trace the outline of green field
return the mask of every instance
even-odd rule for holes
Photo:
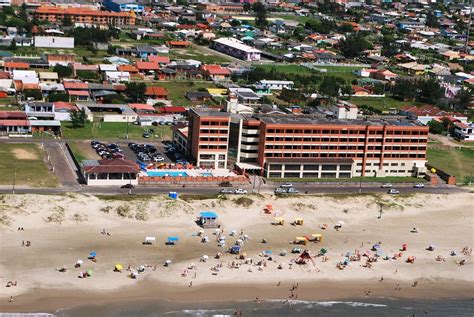
[[[24,185],[38,187],[56,187],[58,184],[56,177],[48,170],[44,160],[43,162],[44,152],[36,144],[0,144],[0,185],[13,185],[14,180],[16,185]]]
[[[98,156],[87,141],[70,141],[66,143],[68,143],[69,147],[74,155],[74,156],[79,163],[84,160],[93,160],[98,159]]]
[[[272,14],[268,17],[271,19],[275,19],[288,20],[296,21],[304,25],[307,21],[312,19],[311,17],[301,16],[300,16],[293,14],[287,14],[289,15],[283,14]]]
[[[317,66],[312,69],[299,65],[291,64],[285,65],[279,64],[275,65],[269,64],[267,65],[261,65],[255,66],[268,71],[274,69],[278,72],[289,74],[298,74],[302,75],[307,74],[319,74],[323,76],[331,76],[340,77],[348,81],[352,81],[358,77],[352,72],[362,67],[353,67],[331,66]],[[323,73],[317,70],[324,69],[327,71]]]
[[[308,68],[298,65],[294,64],[290,64],[284,65],[278,64],[276,65],[269,64],[265,65],[260,65],[256,66],[256,68],[260,68],[266,71],[271,71],[269,70],[275,69],[275,71],[287,74],[309,74],[313,72]]]
[[[171,49],[169,55],[170,59],[174,60],[179,59],[191,59],[200,61],[205,64],[213,64],[228,63],[232,60],[224,57],[220,55],[207,53],[208,52],[202,52],[197,49],[193,48],[189,48],[187,49]]]
[[[173,106],[187,106],[193,103],[184,96],[188,92],[197,91],[201,89],[208,88],[216,88],[216,86],[209,82],[182,81],[173,81],[171,82],[159,82],[159,86],[166,88],[168,91],[168,97],[172,102]]]
[[[401,101],[396,99],[389,96],[383,98],[367,97],[351,97],[350,102],[351,102],[359,106],[362,105],[366,105],[382,111],[388,111],[391,109],[395,109],[399,110],[402,106],[407,105],[413,105],[417,106],[422,104],[415,102],[411,102]]]
[[[73,128],[67,123],[62,126],[63,138],[70,139],[85,139],[89,140],[94,139],[126,139],[127,123],[105,122],[88,122],[83,128]],[[159,140],[163,137],[170,138],[172,134],[170,126],[142,127],[128,123],[128,133],[129,139],[139,140],[141,139],[145,140],[142,135],[149,127],[155,130],[155,134]]]
[[[427,149],[427,158],[429,164],[452,175],[456,176],[458,184],[467,184],[469,181],[474,182],[474,149],[468,148],[455,149],[451,148],[442,149],[438,148]]]

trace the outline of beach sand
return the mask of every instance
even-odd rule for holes
[[[188,301],[274,299],[288,299],[292,292],[298,299],[317,300],[386,296],[412,298],[474,298],[474,276],[471,256],[461,254],[461,250],[474,244],[473,218],[474,194],[465,193],[449,195],[418,195],[394,197],[386,195],[337,196],[313,196],[278,198],[268,195],[247,196],[253,201],[247,208],[234,196],[223,199],[171,200],[163,196],[119,199],[71,194],[59,196],[49,195],[3,195],[0,199],[0,311],[54,311],[60,308],[120,301],[142,300],[156,298],[173,301]],[[361,254],[380,241],[382,253],[392,257],[405,242],[409,249],[397,260],[378,260],[369,268],[363,267],[365,257],[359,262],[352,262],[342,271],[335,265],[345,259],[345,253],[360,250]],[[306,246],[314,257],[322,247],[328,250],[326,263],[319,256],[306,265],[289,264],[299,256],[291,253],[295,236],[323,233],[323,243],[310,243]],[[201,243],[201,237],[195,236],[200,229],[194,222],[199,212],[205,210],[216,211],[228,244],[223,248],[218,246],[214,229],[206,229],[204,235],[210,238],[210,243]],[[253,262],[231,269],[228,264],[242,262],[226,251],[239,238],[228,235],[233,230],[247,234],[250,238],[241,249]],[[157,266],[156,271],[149,267],[134,280],[125,269],[120,273],[112,271],[116,263],[135,268],[141,265]],[[285,218],[285,226],[272,226],[273,216],[263,213],[263,207],[271,203],[277,216]],[[142,245],[145,236],[156,236],[156,244],[149,246]],[[168,236],[180,236],[175,246],[164,245]],[[289,223],[298,217],[304,218],[304,226],[294,226]],[[92,277],[78,278],[79,272],[92,269]],[[258,255],[265,250],[272,250],[272,260]],[[91,251],[97,252],[97,263],[86,258]],[[339,220],[345,223],[338,232],[332,228]],[[417,257],[414,264],[404,262],[409,255]],[[85,262],[81,268],[73,268],[79,258]],[[68,272],[60,273],[55,269],[66,266]],[[430,243],[435,245],[435,251],[425,250]],[[255,262],[266,261],[260,271]],[[204,254],[210,257],[205,263],[199,260]],[[17,282],[17,286],[6,287],[8,281]],[[31,247],[22,246],[22,241],[31,241]],[[169,267],[162,266],[167,259],[173,261]],[[438,255],[445,257],[447,261],[435,261]],[[224,255],[219,259],[213,258],[218,251]],[[320,230],[321,224],[328,224],[328,229]],[[418,233],[409,232],[414,227],[420,228]],[[464,266],[457,265],[463,259],[468,260]],[[289,252],[285,257],[278,254],[283,250]],[[186,269],[195,262],[197,269]],[[217,272],[210,269],[221,264]],[[454,249],[458,256],[448,255]],[[100,234],[104,228],[110,235]],[[290,291],[296,283],[299,288]],[[283,269],[276,268],[282,263]]]

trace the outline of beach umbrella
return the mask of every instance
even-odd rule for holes
[[[91,257],[96,257],[97,253],[94,251],[92,252],[90,252],[89,255]]]
[[[76,264],[81,265],[84,263],[83,260],[78,260],[77,259]]]
[[[266,250],[265,249],[264,254],[269,255],[273,254],[272,253],[272,251],[270,250]]]
[[[92,276],[93,271],[90,269],[88,271],[87,269],[87,274],[88,276]]]
[[[165,261],[165,266],[169,266],[172,262],[172,261],[168,259],[168,260]]]
[[[206,260],[210,257],[208,255],[204,255],[203,254],[202,259]]]
[[[323,248],[320,250],[321,255],[322,254],[326,254],[327,252],[327,250]]]
[[[115,270],[120,271],[124,268],[123,267],[121,264],[116,264],[115,266]]]
[[[138,269],[139,271],[140,272],[144,272],[145,270],[145,266],[141,265],[141,267],[140,265]]]

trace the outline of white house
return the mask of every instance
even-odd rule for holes
[[[23,70],[14,70],[12,71],[13,75],[13,80],[16,81],[16,80],[20,81],[25,84],[37,84],[39,83],[39,79],[36,72],[35,71]]]
[[[112,159],[110,160],[87,160],[82,162],[83,167],[82,168],[83,175],[86,181],[87,185],[96,186],[119,186],[127,184],[138,185],[138,174],[140,170],[137,164],[133,161],[120,159]]]
[[[127,82],[131,81],[130,80],[130,74],[129,72],[113,71],[109,71],[105,72],[105,79],[112,83]]]
[[[117,66],[112,64],[99,64],[99,70],[102,72],[116,72],[117,70]]]
[[[47,48],[58,48],[73,49],[74,47],[74,38],[72,37],[67,37],[45,36],[35,36],[34,39],[34,46],[36,47]]]
[[[454,129],[453,136],[457,139],[461,141],[467,141],[474,142],[474,123],[464,123],[460,122],[462,123],[456,123],[454,127]]]
[[[283,88],[288,89],[292,89],[294,84],[294,82],[293,81],[275,80],[260,80],[260,84],[262,88],[272,90],[282,90]]]

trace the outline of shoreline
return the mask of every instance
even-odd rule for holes
[[[317,282],[300,280],[292,281],[282,281],[281,286],[258,283],[218,284],[207,284],[190,287],[180,286],[170,283],[157,283],[153,281],[146,281],[117,290],[109,291],[90,291],[51,289],[35,289],[15,297],[13,303],[8,302],[9,298],[0,298],[0,313],[48,313],[55,314],[59,310],[103,305],[148,303],[154,301],[179,305],[220,303],[240,301],[254,301],[258,299],[264,301],[282,301],[289,300],[315,302],[355,300],[366,302],[383,299],[440,300],[465,300],[474,298],[474,288],[471,282],[446,280],[423,281],[415,288],[407,283],[399,283],[403,287],[399,292],[395,288],[399,281],[391,279],[387,279],[382,282],[369,282],[365,280],[344,282],[335,282],[328,279]],[[289,298],[290,288],[298,282],[297,298]],[[365,295],[368,289],[372,290],[369,296]]]

